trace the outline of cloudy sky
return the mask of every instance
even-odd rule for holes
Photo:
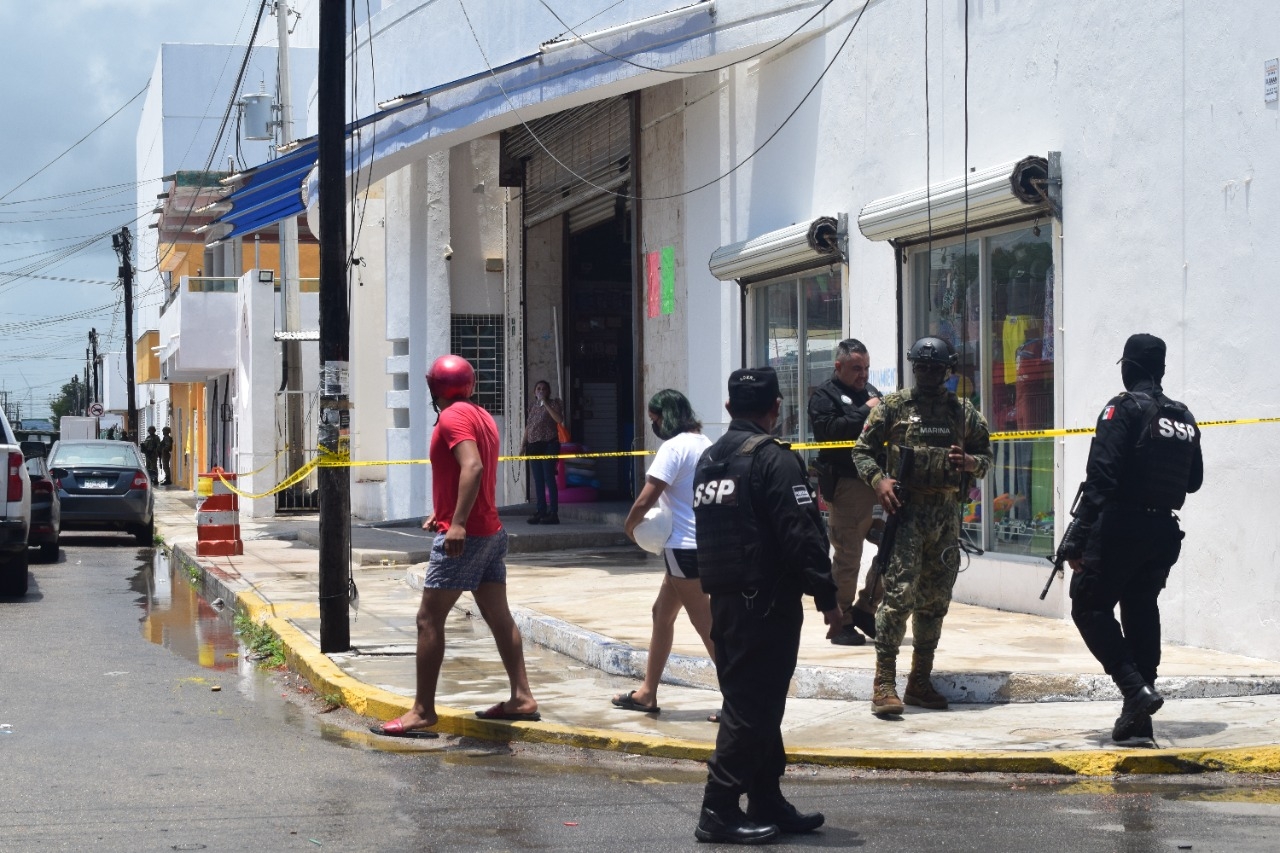
[[[118,263],[108,234],[127,224],[135,231],[148,222],[134,223],[137,179],[159,177],[135,175],[135,139],[145,93],[134,99],[147,85],[162,42],[246,43],[262,0],[0,0],[0,31],[7,32],[5,86],[0,87],[0,112],[8,123],[0,138],[0,389],[22,404],[23,416],[47,417],[48,401],[72,375],[82,375],[89,328],[97,327],[103,352],[124,348],[122,298],[115,283]],[[274,18],[263,23],[261,43],[274,43]]]

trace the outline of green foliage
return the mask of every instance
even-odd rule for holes
[[[50,401],[50,408],[55,429],[60,428],[60,418],[65,415],[74,415],[82,411],[88,403],[85,386],[78,378],[73,378],[73,381],[63,384],[58,395]]]
[[[258,660],[260,666],[267,668],[276,668],[284,666],[286,662],[283,643],[279,636],[268,627],[255,621],[243,614],[238,614],[234,622],[236,632],[244,646],[250,650],[250,659]]]

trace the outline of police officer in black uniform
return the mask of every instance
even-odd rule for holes
[[[783,796],[779,787],[786,763],[781,730],[787,692],[796,664],[803,616],[802,595],[812,595],[828,626],[828,639],[841,627],[841,616],[830,571],[829,546],[804,465],[796,453],[770,435],[780,415],[781,396],[775,370],[765,367],[735,370],[728,379],[728,411],[732,419],[726,434],[701,455],[693,482],[700,583],[710,597],[717,672],[723,699],[716,749],[709,760],[703,806],[695,835],[699,841],[746,844],[765,843],[779,834],[815,831],[825,820],[821,813],[801,814]],[[748,796],[748,811],[739,807],[742,794]]]
[[[1074,526],[1062,544],[1061,553],[1071,564],[1072,617],[1089,649],[1122,691],[1125,703],[1111,735],[1115,742],[1153,738],[1151,716],[1163,706],[1163,699],[1154,687],[1161,654],[1158,597],[1179,554],[1184,535],[1173,512],[1183,506],[1186,494],[1202,487],[1203,467],[1199,428],[1186,406],[1165,396],[1160,383],[1164,375],[1166,346],[1162,339],[1148,334],[1134,334],[1127,340],[1120,363],[1126,392],[1112,398],[1099,415]],[[1118,603],[1122,616],[1118,623],[1113,612]]]
[[[861,593],[857,589],[864,541],[872,525],[874,510],[878,503],[874,490],[860,479],[849,447],[829,448],[818,450],[816,464],[819,474],[819,487],[828,507],[829,519],[828,532],[834,549],[833,578],[837,585],[837,599],[844,615],[844,628],[830,641],[838,645],[861,646],[866,642],[858,627],[871,637],[875,637],[875,611],[883,595],[883,584],[878,575],[868,577]],[[837,344],[831,377],[815,389],[808,402],[808,415],[816,442],[854,442],[860,435],[868,417],[883,395],[868,379],[870,358],[866,346],[854,337]]]

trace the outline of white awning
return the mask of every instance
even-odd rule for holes
[[[867,239],[905,241],[927,237],[931,229],[934,234],[962,229],[967,221],[970,228],[1031,215],[1049,209],[1048,198],[1043,194],[1048,176],[1048,163],[1044,157],[1030,156],[1020,161],[1006,163],[969,174],[967,182],[963,176],[905,193],[873,201],[864,206],[858,217],[858,228]]]
[[[836,263],[842,260],[838,243],[838,218],[823,216],[811,221],[794,225],[719,248],[712,255],[709,262],[710,273],[722,281],[734,280],[745,281],[758,280]]]

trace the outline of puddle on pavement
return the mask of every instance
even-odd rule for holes
[[[215,608],[202,595],[185,571],[171,561],[163,550],[157,548],[150,562],[143,563],[130,583],[131,590],[138,595],[137,605],[143,613],[139,619],[141,637],[204,668],[207,672],[202,681],[225,690],[234,690],[259,704],[265,716],[292,724],[300,724],[332,740],[343,743],[346,730],[308,713],[286,698],[278,678],[247,657],[250,651],[239,642],[233,624],[231,607]]]
[[[229,613],[225,616],[204,599],[186,574],[170,561],[167,554],[158,550],[149,564],[144,564],[130,586],[141,596],[137,604],[144,611],[140,621],[142,637],[205,668],[218,672],[237,672],[245,652],[236,638]]]

